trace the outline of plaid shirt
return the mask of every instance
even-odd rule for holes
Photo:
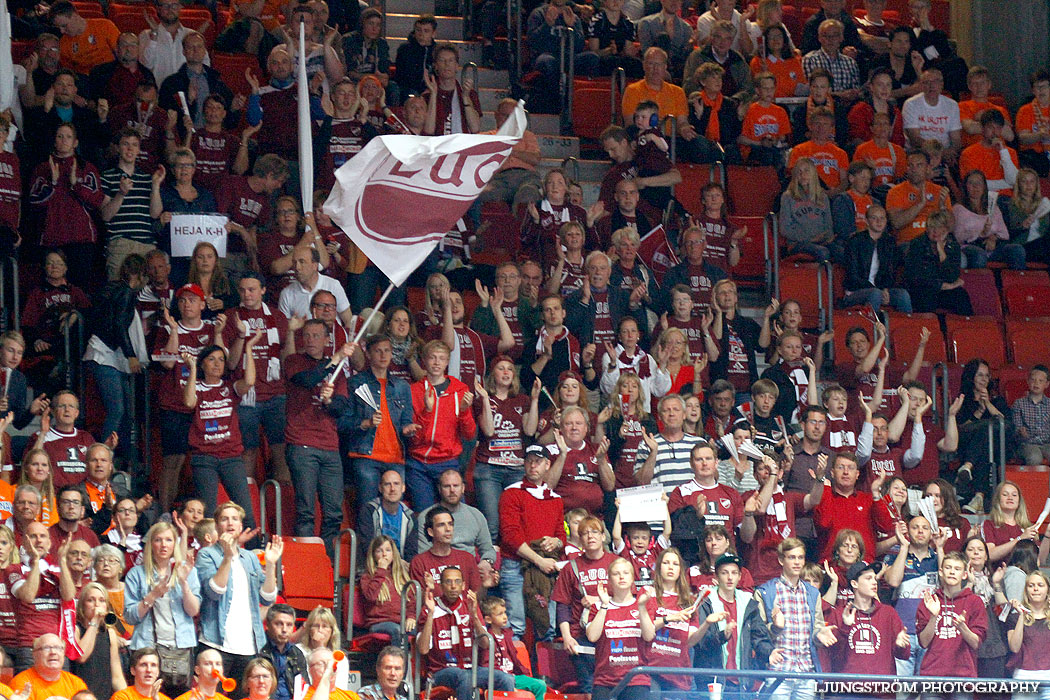
[[[1030,397],[1027,395],[1015,401],[1013,408],[1013,420],[1016,428],[1026,427],[1029,437],[1023,442],[1033,444],[1050,444],[1050,400],[1046,396],[1038,403],[1032,401]]]
[[[839,52],[834,58],[830,56],[822,49],[818,49],[807,54],[803,58],[804,73],[808,79],[812,72],[820,67],[826,70],[833,76],[832,92],[838,92],[850,89],[859,89],[861,84],[858,64],[854,59]]]
[[[783,650],[785,658],[778,664],[770,666],[774,670],[785,670],[802,672],[815,670],[811,654],[810,633],[813,616],[819,611],[811,611],[806,600],[806,592],[801,579],[792,588],[782,576],[776,580],[776,594],[774,602],[784,614],[786,627],[777,634],[776,647]]]

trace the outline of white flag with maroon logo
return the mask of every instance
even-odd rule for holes
[[[392,135],[374,138],[357,154],[336,171],[336,183],[323,209],[378,268],[396,285],[402,284],[465,213],[508,156],[526,128],[524,109],[520,104],[495,135],[460,134],[435,137]]]

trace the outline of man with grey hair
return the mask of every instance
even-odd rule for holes
[[[685,417],[685,400],[678,394],[669,394],[660,399],[658,406],[658,415],[663,428],[658,434],[653,435],[643,430],[643,442],[639,446],[636,458],[635,478],[639,485],[658,484],[668,493],[681,484],[689,482],[693,477],[693,471],[690,460],[690,453],[693,446],[704,442],[703,438],[685,433],[683,428]]]
[[[832,75],[832,94],[836,99],[851,103],[860,98],[860,70],[855,59],[841,51],[844,39],[844,24],[836,19],[826,19],[819,25],[818,34],[820,47],[806,54],[803,58],[803,66],[807,79],[816,69],[823,69]]]
[[[409,700],[408,688],[402,685],[404,680],[407,666],[405,654],[400,647],[390,645],[383,648],[379,653],[376,664],[376,672],[377,682],[359,690],[358,695],[361,700]]]
[[[30,484],[22,484],[15,489],[13,497],[12,512],[6,524],[14,531],[16,538],[16,543],[20,543],[28,525],[37,521],[40,514],[42,499],[39,489]]]
[[[584,264],[585,276],[583,286],[565,299],[566,316],[565,324],[573,335],[584,345],[594,343],[598,349],[595,360],[600,360],[605,344],[615,345],[617,341],[617,329],[622,318],[630,316],[635,319],[641,332],[648,333],[648,325],[642,301],[648,296],[647,289],[641,285],[630,291],[609,285],[612,270],[611,261],[603,251],[592,251],[586,258]]]
[[[116,483],[111,480],[114,470],[112,449],[104,443],[95,443],[87,449],[85,460],[86,464],[86,478],[82,485],[87,495],[87,499],[85,514],[95,521],[105,521],[112,516],[112,510],[120,500],[131,497],[130,491],[122,484]],[[140,514],[153,504],[153,496],[147,493],[135,501],[136,508]]]

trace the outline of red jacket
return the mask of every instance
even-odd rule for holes
[[[427,379],[412,383],[411,390],[414,415],[413,422],[421,426],[411,441],[409,455],[420,462],[431,464],[457,459],[463,451],[463,442],[471,440],[475,437],[476,427],[471,408],[460,406],[462,398],[469,390],[464,383],[453,377],[447,377],[449,384],[439,396],[433,410],[428,412],[425,407],[424,393],[431,385]]]
[[[46,160],[35,169],[31,183],[29,201],[43,219],[40,225],[40,246],[55,247],[76,243],[96,243],[97,231],[92,215],[102,204],[105,197],[101,189],[100,176],[95,166],[89,162],[77,159],[77,182],[75,186],[70,185],[69,175],[72,167],[73,157],[56,158],[60,172],[58,183],[52,184],[50,166]]]

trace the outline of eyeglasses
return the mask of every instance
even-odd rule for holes
[[[62,653],[66,650],[64,645],[47,645],[35,648],[34,651],[40,651],[48,653]]]
[[[82,506],[83,504],[81,500],[77,499],[59,499],[59,505],[71,505]]]
[[[322,310],[336,309],[337,305],[333,303],[315,303],[311,306],[314,308],[324,309]]]
[[[136,508],[132,507],[126,507],[124,508],[120,508],[116,509],[116,513],[121,515],[125,515],[137,513]]]

